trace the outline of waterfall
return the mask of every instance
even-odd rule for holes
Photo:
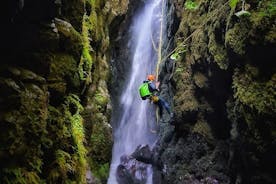
[[[120,163],[120,157],[123,155],[129,155],[134,152],[138,145],[148,145],[152,147],[157,139],[157,135],[151,132],[152,129],[156,129],[156,124],[155,109],[156,107],[147,100],[141,100],[138,90],[139,86],[146,80],[146,76],[151,73],[155,74],[155,70],[157,61],[157,51],[154,49],[153,42],[158,46],[160,27],[162,19],[162,0],[147,0],[143,9],[134,16],[132,24],[130,28],[132,38],[130,41],[133,49],[132,53],[133,53],[128,79],[125,83],[125,87],[121,95],[120,102],[119,108],[122,112],[119,119],[118,126],[114,132],[114,142],[112,156],[112,160],[108,182],[108,184],[116,184],[116,171],[117,167]],[[152,173],[150,165],[147,170],[147,183],[152,183],[151,178]]]

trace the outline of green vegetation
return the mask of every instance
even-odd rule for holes
[[[249,65],[246,65],[245,70],[246,71],[242,71],[236,68],[233,78],[234,97],[240,101],[243,104],[253,109],[255,109],[260,113],[268,113],[275,112],[276,110],[276,97],[275,99],[276,93],[276,74],[272,75],[270,80],[264,82],[255,80],[259,75],[258,69]]]
[[[72,85],[72,87],[79,88],[80,84],[79,77],[77,73],[76,74],[77,68],[77,61],[71,55],[64,53],[57,53],[55,54],[49,54],[41,55],[42,58],[49,61],[50,65],[50,74],[48,75],[48,79],[49,83],[48,87],[64,95],[67,89],[68,84]]]
[[[273,0],[267,5],[266,14],[270,17],[274,17],[276,14],[276,1],[274,0]]]
[[[77,95],[71,94],[67,96],[64,102],[59,108],[49,107],[49,125],[48,130],[51,134],[53,142],[52,146],[47,149],[51,150],[53,149],[55,150],[52,156],[52,167],[47,178],[51,183],[56,183],[61,180],[67,182],[79,181],[81,183],[86,183],[85,173],[86,175],[87,163],[86,156],[87,152],[84,146],[85,138],[84,140],[85,134],[83,126],[83,120],[80,114],[83,108]]]
[[[91,8],[91,12],[83,17],[83,34],[84,46],[81,61],[79,65],[79,70],[82,80],[85,80],[86,85],[91,86],[88,91],[87,98],[87,103],[88,105],[82,114],[84,115],[84,119],[87,129],[91,131],[87,133],[87,143],[89,146],[87,147],[88,161],[90,169],[99,182],[106,183],[108,177],[110,160],[111,156],[112,142],[111,130],[108,124],[110,116],[110,111],[107,107],[109,103],[110,99],[107,89],[106,81],[108,78],[109,69],[106,59],[106,52],[109,45],[108,23],[106,21],[108,15],[103,10],[106,1],[98,0],[89,1]],[[96,69],[91,73],[92,67]],[[95,45],[92,49],[91,45]]]
[[[213,56],[214,57],[214,61],[217,63],[220,68],[226,70],[228,68],[229,62],[227,57],[227,53],[225,48],[224,45],[218,43],[215,39],[215,34],[213,33],[212,32],[209,38],[209,40],[208,47],[210,52]]]
[[[93,173],[95,177],[101,181],[101,183],[107,183],[107,181],[109,174],[109,168],[110,170],[109,166],[110,164],[109,162],[104,164],[96,164],[92,162],[90,164],[93,169],[92,168],[92,173]]]
[[[5,105],[9,108],[14,107],[14,104],[9,104],[16,102],[16,107],[12,110],[4,112],[0,118],[0,123],[1,127],[0,132],[0,155],[1,163],[6,165],[0,169],[0,183],[38,183],[44,181],[39,177],[42,172],[43,159],[42,161],[43,152],[43,148],[50,144],[50,142],[47,136],[46,126],[47,112],[47,101],[48,97],[45,86],[41,77],[30,71],[18,68],[18,69],[9,70],[15,74],[22,75],[22,79],[29,79],[20,81],[13,79],[2,79],[0,83],[0,92],[9,91],[12,98],[7,101]],[[30,83],[29,81],[33,81],[35,83]]]
[[[13,169],[5,169],[3,170],[3,174],[4,178],[2,178],[2,182],[6,184],[37,184],[39,183],[44,184],[45,182],[40,180],[40,178],[37,174],[36,172],[30,172],[25,169],[21,168],[15,168]],[[12,178],[12,180],[9,179]]]
[[[84,14],[83,19],[82,32],[83,44],[83,48],[81,58],[79,65],[79,73],[81,80],[84,80],[86,85],[87,85],[92,82],[91,76],[91,72],[93,61],[91,56],[92,48],[90,44],[89,31],[91,27],[91,24],[88,16]]]
[[[240,55],[244,55],[245,53],[245,48],[246,42],[245,42],[248,37],[248,33],[249,29],[247,25],[246,27],[244,22],[242,23],[235,24],[235,26],[227,31],[225,37],[225,42],[227,46],[227,47],[231,48],[234,52]]]
[[[0,121],[0,183],[36,184],[53,183],[62,183],[79,184],[86,183],[86,170],[93,170],[93,174],[105,183],[108,176],[112,142],[111,135],[111,130],[108,124],[111,112],[110,105],[110,98],[108,94],[106,81],[108,77],[107,51],[109,44],[108,22],[106,20],[111,7],[104,9],[106,1],[100,0],[93,0],[79,1],[75,0],[64,4],[60,8],[59,16],[51,22],[38,19],[31,25],[36,36],[26,46],[24,41],[20,42],[20,48],[15,45],[16,54],[12,58],[13,67],[0,65],[0,95],[6,97],[0,99],[1,110]],[[31,34],[24,28],[20,31],[20,35]],[[86,103],[84,108],[81,103],[80,97]],[[27,50],[20,51],[25,45]],[[19,62],[22,69],[17,65]]]
[[[78,175],[78,179],[81,183],[85,183],[85,176],[87,167],[86,158],[86,154],[87,152],[85,146],[84,148],[85,136],[83,125],[83,120],[81,115],[80,114],[81,111],[83,111],[83,108],[77,95],[69,95],[66,100],[65,103],[69,109],[71,107],[70,106],[74,105],[75,111],[73,115],[69,110],[64,113],[70,117],[71,125],[72,135],[75,145],[74,149],[75,153],[76,154],[72,156],[76,159],[77,159],[78,163],[76,167],[79,172]]]
[[[198,86],[199,88],[203,88],[208,86],[207,81],[208,83],[208,78],[207,80],[206,76],[199,72],[197,72],[193,75],[193,79],[197,87]]]
[[[231,0],[229,1],[229,5],[233,11],[234,10],[235,10],[238,2],[240,1],[238,0]]]
[[[108,127],[107,122],[103,122],[102,118],[103,118],[101,113],[98,113],[96,117],[95,116],[95,120],[96,122],[98,118],[98,122],[93,125],[92,135],[91,136],[90,140],[91,144],[89,150],[89,155],[91,155],[90,160],[90,162],[92,173],[94,173],[96,177],[102,181],[102,183],[106,183],[108,177],[109,167],[112,149],[112,137],[109,126]]]
[[[181,58],[181,56],[183,56],[185,54],[186,50],[186,45],[182,46],[184,47],[180,47],[169,57],[172,59],[177,60]]]
[[[211,142],[214,141],[214,136],[213,138],[212,130],[210,126],[206,121],[207,120],[202,119],[202,118],[201,116],[195,124],[192,130],[192,132],[195,132],[202,135],[203,136],[209,141]]]
[[[276,1],[274,0],[262,0],[264,1],[260,1],[258,6],[259,12],[258,12],[260,16],[264,17],[266,16],[272,18],[274,17],[275,19],[276,13]]]
[[[185,9],[188,10],[196,10],[198,8],[198,4],[193,0],[187,0],[184,5]]]

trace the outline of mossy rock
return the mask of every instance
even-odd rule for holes
[[[19,78],[24,81],[44,83],[46,82],[45,78],[42,78],[44,77],[38,75],[32,71],[19,67],[15,68],[14,67],[10,67],[7,69],[14,77]]]
[[[49,55],[50,63],[50,72],[47,79],[49,83],[49,87],[56,91],[62,93],[60,94],[64,94],[66,90],[68,90],[69,87],[74,90],[75,89],[79,89],[80,87],[80,79],[78,75],[78,64],[76,60],[70,55],[63,53],[57,53],[59,54],[55,54]]]
[[[218,65],[221,69],[225,70],[227,69],[229,65],[229,61],[227,56],[227,52],[223,45],[219,43],[216,42],[214,33],[211,33],[210,37],[209,35],[209,39],[208,48],[214,59],[214,60]]]
[[[59,181],[73,182],[77,181],[81,183],[85,183],[85,176],[87,165],[87,160],[86,156],[87,152],[84,146],[85,141],[85,137],[83,124],[83,120],[80,114],[82,112],[83,108],[78,97],[73,94],[69,94],[64,100],[64,102],[57,108],[49,105],[49,112],[48,125],[47,129],[50,137],[53,142],[51,146],[47,150],[55,151],[49,155],[50,157],[52,167],[48,169],[50,169],[48,173],[47,180],[48,182],[55,183]]]
[[[93,155],[93,160],[94,160],[99,164],[103,164],[109,162],[111,157],[112,141],[112,136],[111,127],[107,124],[109,123],[105,122],[99,121],[101,122],[95,122],[93,125],[91,139],[90,137],[91,141],[92,144],[90,154]],[[106,119],[102,113],[98,113],[98,115],[97,119]]]
[[[108,177],[109,167],[110,160],[112,152],[112,135],[111,131],[110,126],[107,125],[107,122],[98,122],[93,125],[93,127],[92,134],[90,140],[91,144],[92,144],[90,148],[89,154],[91,154],[90,166],[92,171],[101,181],[106,182]]]
[[[82,52],[83,44],[83,40],[80,32],[77,31],[70,23],[65,21],[61,19],[55,18],[55,24],[60,35],[61,36],[60,39],[63,43],[64,47],[62,49],[69,53],[75,57],[75,59],[78,59],[80,56]]]
[[[62,4],[61,9],[62,7],[62,16],[69,21],[78,32],[82,32],[81,31],[82,15],[83,16],[85,12],[84,6],[85,8],[85,1],[83,0],[68,0],[70,1],[66,1],[66,3]]]
[[[276,85],[276,74],[273,74],[269,80],[265,81],[261,81],[255,80],[258,78],[259,74],[258,69],[247,64],[244,71],[237,69],[236,68],[233,78],[234,97],[238,99],[243,104],[255,109],[260,113],[266,113],[270,114],[272,112],[276,112],[276,95],[275,91],[276,91],[275,87]]]
[[[207,122],[201,119],[197,121],[192,130],[192,132],[194,132],[200,134],[204,137],[205,137],[206,140],[212,143],[214,141],[214,137],[212,133],[211,127],[209,126]]]
[[[40,175],[43,162],[42,159],[43,152],[42,151],[42,146],[46,145],[45,141],[47,141],[46,121],[48,114],[47,110],[48,96],[46,85],[31,82],[36,82],[36,79],[40,79],[37,75],[29,71],[21,69],[22,73],[17,70],[13,70],[13,73],[25,77],[25,80],[13,80],[13,84],[17,84],[21,87],[17,89],[18,102],[17,106],[2,114],[1,121],[1,136],[4,136],[0,143],[1,147],[0,152],[5,151],[5,156],[0,158],[2,164],[5,162],[5,167],[1,169],[1,173],[5,171],[6,175],[0,179],[0,183],[18,182],[37,183],[42,182]]]
[[[25,168],[13,168],[9,169],[4,169],[2,175],[3,173],[3,176],[0,180],[1,181],[4,183],[9,184],[19,183],[21,184],[26,183],[30,184],[45,183],[45,181],[44,181],[40,178],[36,172],[29,171]]]
[[[243,24],[245,23],[237,23],[239,24],[235,24],[233,28],[229,29],[226,33],[225,42],[227,46],[233,50],[236,54],[240,55],[244,55],[246,50],[245,51],[246,41],[248,37],[249,29]]]
[[[203,74],[199,72],[197,72],[193,75],[193,79],[197,87],[201,88],[208,87],[208,83],[206,82],[208,82],[208,78]]]

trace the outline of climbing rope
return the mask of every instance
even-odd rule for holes
[[[205,21],[204,22],[204,23],[199,26],[187,37],[185,39],[181,44],[176,47],[168,54],[163,58],[162,57],[162,52],[163,26],[164,7],[164,0],[162,0],[162,8],[161,19],[160,32],[158,50],[158,59],[156,67],[156,81],[158,81],[159,76],[159,72],[160,64],[170,57],[173,53],[182,47],[185,46],[186,42],[193,36],[199,32],[200,30],[208,21],[222,10],[223,10],[230,0],[228,1],[224,4],[218,9],[213,12],[208,16],[207,16]],[[158,123],[159,119],[160,119],[158,111],[158,108],[156,111],[156,123]],[[154,49],[157,50],[157,49],[151,34],[151,39]],[[151,130],[152,133],[157,133],[153,130]],[[172,77],[171,75],[170,77]]]
[[[164,0],[162,0],[161,9],[162,7],[161,14],[160,33],[159,37],[158,54],[158,60],[156,66],[156,72],[155,70],[156,76],[156,81],[158,81],[159,73],[159,67],[162,61],[162,48],[163,32],[163,24],[164,8]],[[156,122],[158,125],[159,118],[160,120],[158,109],[157,107],[156,112]]]
[[[158,81],[159,75],[159,67],[162,61],[162,48],[163,32],[163,24],[164,8],[164,0],[162,0],[162,4],[161,7],[162,9],[161,14],[160,33],[159,38],[158,53],[158,60],[156,66],[156,81]]]
[[[158,49],[155,43],[153,38],[152,31],[151,32],[151,37],[152,45],[155,51],[158,52]]]

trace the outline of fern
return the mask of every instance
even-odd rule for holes
[[[240,0],[230,0],[229,3],[229,5],[233,11],[235,9],[237,4],[239,1]]]
[[[185,9],[190,10],[196,10],[198,8],[198,4],[192,0],[187,0],[189,1],[186,1],[184,5],[185,7]]]

